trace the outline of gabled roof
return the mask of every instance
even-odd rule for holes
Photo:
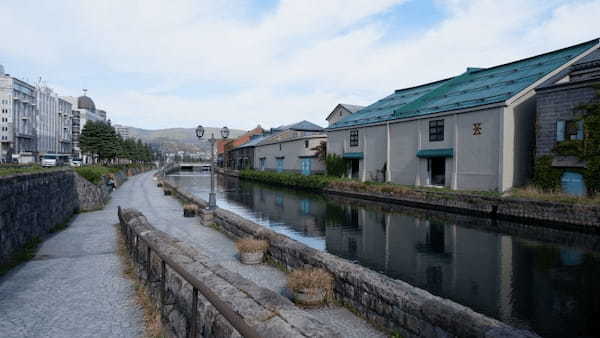
[[[334,112],[335,112],[337,108],[341,106],[342,107],[346,110],[352,114],[363,108],[364,108],[364,106],[354,105],[341,103],[337,105],[336,105],[334,109],[330,112],[326,119],[327,120],[330,118],[333,113]]]
[[[509,99],[574,58],[598,44],[600,40],[596,39],[591,41],[533,57],[489,68],[468,68],[466,72],[455,77],[415,87],[397,90],[392,94],[346,117],[326,129],[333,129],[407,118],[503,102]]]
[[[363,108],[365,107],[363,106],[357,105],[345,104],[341,103],[340,105],[344,107],[346,109],[352,113],[354,113]]]
[[[313,123],[305,120],[301,121],[293,124],[281,126],[276,128],[272,128],[272,131],[276,132],[281,131],[287,130],[308,131],[322,131],[325,129],[324,128]]]
[[[273,135],[269,133],[267,133],[253,138],[247,142],[236,148],[233,149],[237,149],[242,148],[253,147],[257,145],[257,144],[265,140],[271,136]]]

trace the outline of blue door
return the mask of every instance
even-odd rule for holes
[[[265,169],[266,158],[260,158],[260,170],[262,171],[266,170]]]
[[[581,196],[585,196],[587,193],[587,191],[583,177],[580,173],[572,172],[565,172],[561,179],[561,184],[563,192],[564,192],[570,195]]]
[[[282,172],[284,167],[283,164],[284,159],[282,158],[278,158],[280,159],[276,159],[277,163],[277,166],[276,171],[278,172]]]
[[[310,175],[311,173],[311,159],[309,158],[302,158],[301,161],[301,173],[304,175]]]

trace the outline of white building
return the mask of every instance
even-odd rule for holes
[[[77,98],[69,96],[62,98],[70,103],[71,102],[73,115],[72,122],[72,130],[73,156],[76,158],[82,158],[81,151],[79,145],[79,138],[83,129],[88,121],[95,121],[106,122],[106,112],[101,110],[97,110],[94,101],[86,95],[86,90],[84,90],[84,95]]]
[[[535,90],[540,85],[584,56],[598,49],[599,43],[598,39],[541,55],[489,68],[468,68],[466,72],[458,76],[419,86],[397,90],[392,94],[338,121],[327,128],[328,140],[328,153],[335,153],[346,159],[349,165],[348,175],[364,181],[383,180],[400,184],[422,186],[445,186],[453,189],[505,191],[513,187],[525,184],[531,176],[535,138],[536,99]]]
[[[330,126],[341,120],[347,116],[352,114],[358,111],[364,107],[364,106],[345,104],[341,103],[336,106],[328,116],[326,119],[328,123],[328,126]]]
[[[40,83],[36,87],[36,130],[37,150],[40,156],[49,153],[56,154],[60,153],[65,154],[71,154],[72,148],[72,137],[71,133],[72,127],[72,107],[70,103],[62,99],[50,88]]]
[[[325,163],[318,158],[314,148],[318,146],[323,142],[327,143],[327,137],[322,127],[307,121],[302,121],[294,124],[271,129],[271,134],[256,140],[254,145],[252,140],[248,142],[254,149],[254,154],[246,154],[247,157],[253,161],[253,168],[263,171],[292,172],[301,173],[307,175],[318,173],[323,173],[325,170]],[[242,149],[245,148],[246,144],[238,147]]]
[[[122,137],[124,139],[128,139],[129,137],[129,128],[124,126],[116,125],[114,125],[116,133]]]
[[[0,161],[18,161],[24,163],[34,162],[36,154],[35,126],[36,104],[35,87],[25,82],[10,76],[4,72],[4,68],[0,64]]]

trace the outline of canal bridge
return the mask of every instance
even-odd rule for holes
[[[181,162],[177,163],[175,167],[181,169],[179,170],[188,171],[210,171],[211,165],[209,161],[204,161],[206,162]]]

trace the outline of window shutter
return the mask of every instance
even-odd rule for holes
[[[565,131],[565,121],[563,120],[557,120],[556,123],[556,141],[559,142],[564,141]]]
[[[584,136],[584,121],[582,120],[578,120],[577,123],[577,140],[583,140]]]

